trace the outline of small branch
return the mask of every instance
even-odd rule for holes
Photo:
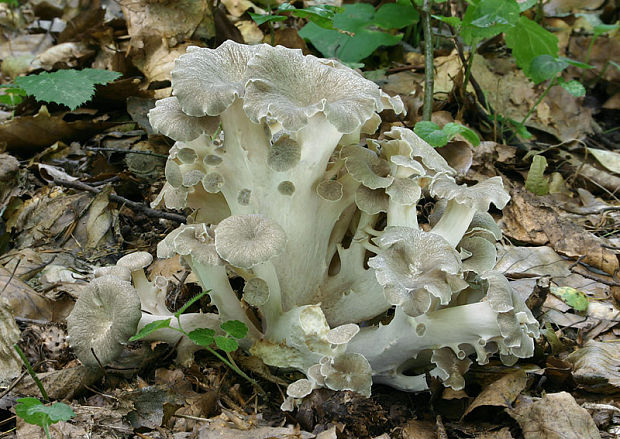
[[[168,159],[168,155],[160,154],[149,151],[135,150],[131,150],[119,148],[95,147],[86,147],[87,150],[101,152],[111,152],[129,154],[139,154],[152,156],[164,159]]]
[[[424,0],[421,12],[424,37],[425,63],[425,82],[424,93],[423,116],[424,121],[431,121],[433,102],[434,76],[433,47],[432,41],[431,16],[430,12],[432,0]]]
[[[150,208],[141,203],[135,202],[115,194],[110,194],[109,198],[112,201],[127,205],[134,210],[142,213],[147,216],[155,218],[160,218],[179,223],[185,223],[186,219],[184,216],[173,213]],[[100,193],[102,190],[78,181],[68,181],[57,178],[54,178],[54,183],[60,186],[84,191],[96,194]]]

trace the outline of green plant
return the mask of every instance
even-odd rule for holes
[[[66,421],[76,416],[71,407],[66,404],[58,402],[48,405],[44,405],[39,399],[32,397],[16,399],[18,403],[15,407],[16,415],[23,419],[27,423],[40,426],[44,431],[48,439],[50,438],[49,430],[49,426],[61,421]]]
[[[215,330],[207,328],[199,328],[187,333],[182,327],[180,316],[193,304],[210,292],[205,290],[191,299],[174,314],[180,327],[176,328],[170,325],[172,318],[153,321],[142,328],[139,332],[129,339],[129,341],[137,341],[160,329],[167,328],[174,330],[186,336],[196,344],[204,348],[237,373],[259,389],[263,394],[264,392],[256,381],[251,378],[240,369],[230,354],[239,348],[237,340],[244,338],[247,334],[248,328],[244,323],[237,320],[231,320],[223,322],[220,327],[224,331],[225,335],[216,335]],[[226,357],[223,356],[214,349],[219,349],[225,353]]]
[[[549,193],[549,179],[543,175],[547,165],[546,157],[537,154],[532,157],[532,161],[526,180],[525,185],[525,189],[537,195],[545,195]]]
[[[16,105],[20,103],[23,96],[30,95],[40,101],[51,102],[64,105],[73,110],[91,99],[95,91],[95,85],[103,85],[120,77],[121,73],[99,69],[84,69],[82,70],[61,70],[51,73],[45,72],[35,75],[30,75],[16,78],[15,83],[2,86],[5,90],[5,94],[0,97],[0,102],[6,105]]]
[[[299,31],[299,35],[310,42],[326,57],[337,58],[348,65],[361,66],[360,61],[372,54],[380,46],[391,46],[396,44],[403,38],[402,34],[395,34],[388,32],[391,30],[404,28],[419,21],[419,14],[408,0],[398,0],[394,3],[386,3],[376,10],[372,5],[365,3],[357,3],[344,5],[342,11],[333,15],[333,29],[322,27],[312,21],[308,23]]]
[[[457,135],[461,135],[474,146],[479,146],[480,140],[475,132],[466,126],[454,122],[448,123],[441,128],[436,123],[429,121],[419,121],[414,128],[414,132],[432,146],[436,148],[444,146]]]

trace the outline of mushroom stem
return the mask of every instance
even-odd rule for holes
[[[269,290],[269,294],[267,302],[259,308],[265,320],[263,329],[269,331],[269,327],[272,326],[283,312],[282,295],[277,273],[273,264],[269,261],[257,265],[252,268],[255,274],[266,282]]]
[[[158,289],[147,279],[143,269],[141,268],[131,272],[131,275],[134,287],[136,289],[141,302],[141,309],[146,312],[152,314],[164,314],[164,313],[159,302],[156,298]],[[164,303],[164,309],[167,309]]]
[[[418,229],[417,212],[417,204],[407,205],[401,205],[392,201],[389,202],[387,213],[387,226],[401,226],[414,228]]]
[[[457,202],[453,200],[450,200],[442,216],[435,226],[431,231],[441,236],[455,248],[467,230],[471,222],[476,211],[476,209]]]
[[[230,285],[226,272],[225,266],[217,266],[198,263],[192,256],[191,262],[192,270],[197,276],[203,288],[210,290],[209,294],[213,302],[217,308],[222,321],[234,320],[238,320],[244,323],[249,329],[248,334],[245,338],[240,341],[240,346],[245,349],[249,348],[255,340],[261,338],[261,334],[247,316],[242,307],[241,303]]]

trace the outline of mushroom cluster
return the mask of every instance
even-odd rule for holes
[[[300,370],[307,378],[291,384],[284,407],[288,408],[316,387],[355,391],[369,396],[372,381],[411,391],[427,389],[426,371],[456,389],[464,388],[463,374],[471,363],[470,355],[483,364],[496,352],[507,365],[531,355],[539,325],[503,276],[493,270],[496,260],[495,243],[502,235],[488,211],[491,204],[501,210],[509,199],[498,176],[470,186],[456,183],[455,172],[437,152],[409,129],[394,127],[374,140],[367,138],[378,130],[382,112],[404,113],[402,100],[386,95],[378,86],[339,62],[303,55],[301,51],[266,45],[247,46],[228,41],[214,49],[192,47],[177,60],[172,75],[172,96],[159,101],[149,115],[153,128],[174,140],[165,169],[166,182],[154,205],[192,210],[188,223],[171,232],[158,246],[158,258],[180,255],[210,294],[222,321],[234,319],[244,322],[250,330],[240,345],[269,365]],[[417,205],[420,200],[436,200],[429,224],[419,225]],[[234,291],[228,277],[239,276],[246,282],[241,295]],[[134,275],[135,288],[144,280]]]

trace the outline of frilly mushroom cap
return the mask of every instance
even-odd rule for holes
[[[163,258],[167,258],[177,254],[184,256],[191,255],[193,259],[200,263],[207,265],[222,265],[223,263],[215,249],[215,245],[213,237],[209,233],[210,231],[206,224],[199,223],[187,225],[183,224],[169,234],[158,244],[157,253],[158,257]]]
[[[267,164],[273,171],[284,172],[294,167],[299,163],[301,156],[301,146],[293,139],[292,139],[287,135],[282,135],[271,145],[268,156]]]
[[[334,67],[320,61],[312,56],[304,56],[300,50],[278,46],[261,48],[249,62],[248,68],[249,74],[244,101],[244,110],[252,121],[259,123],[270,117],[274,118],[288,131],[297,131],[307,125],[309,118],[320,112],[324,113],[328,121],[343,134],[352,133],[370,119],[375,111],[382,108],[381,96],[378,86],[350,69]]]
[[[150,253],[146,252],[133,252],[122,257],[117,261],[116,265],[122,267],[128,268],[131,272],[143,269],[149,266],[153,261],[153,257]]]
[[[113,276],[125,281],[131,281],[131,271],[127,267],[121,266],[106,266],[104,267],[99,267],[95,268],[94,273],[95,278],[106,276],[108,275]]]
[[[357,353],[345,353],[337,356],[321,366],[321,373],[325,378],[325,385],[332,390],[352,390],[364,396],[369,397],[371,393],[372,377],[372,368],[364,356]]]
[[[404,141],[411,150],[410,157],[419,157],[424,165],[424,166],[433,171],[445,173],[449,175],[454,175],[456,172],[434,148],[409,129],[398,127],[393,127],[390,131],[385,133],[386,138],[399,139]]]
[[[286,243],[286,235],[282,228],[273,220],[260,214],[231,216],[221,221],[215,229],[215,247],[221,258],[225,260],[233,266],[248,269],[260,263],[265,262],[276,256],[283,250]]]
[[[183,175],[179,164],[175,161],[169,158],[166,163],[164,171],[165,171],[165,176],[167,181],[172,187],[176,188],[180,188],[183,184]]]
[[[155,103],[155,107],[149,111],[148,116],[150,122],[152,126],[156,131],[177,141],[191,141],[203,134],[213,135],[219,127],[219,118],[211,116],[195,117],[189,116],[182,111],[177,98],[174,96],[159,100]]]
[[[104,276],[95,279],[88,284],[82,292],[67,320],[68,332],[75,354],[85,366],[98,367],[98,362],[91,352],[91,348],[102,365],[106,365],[118,357],[129,338],[135,334],[142,314],[139,296],[130,283],[111,276]]]
[[[391,168],[387,161],[378,157],[376,153],[366,148],[355,146],[344,146],[341,151],[341,158],[344,158],[346,168],[349,173],[354,179],[370,189],[384,188],[389,186],[394,178],[390,176]]]
[[[459,249],[467,251],[471,256],[463,260],[463,271],[472,271],[479,274],[492,270],[496,263],[497,255],[496,245],[483,237],[475,236],[468,237],[466,236],[459,242]]]
[[[465,381],[464,376],[472,362],[469,358],[459,358],[454,353],[450,347],[444,347],[439,349],[435,349],[431,357],[431,361],[437,365],[437,368],[432,371],[432,374],[438,376],[442,381],[445,386],[448,386],[455,390],[462,390],[465,386]]]
[[[360,185],[357,189],[355,195],[355,202],[359,209],[371,215],[381,212],[386,212],[389,206],[389,198],[384,189],[370,189],[366,186]]]
[[[172,81],[173,93],[177,98],[184,113],[190,116],[198,117],[207,115],[214,116],[219,115],[229,107],[237,97],[243,97],[246,78],[246,70],[249,61],[257,51],[267,45],[249,46],[236,43],[231,40],[228,40],[215,49],[189,47],[187,53],[178,58],[172,71]]]
[[[202,181],[202,185],[205,190],[210,193],[215,193],[219,192],[224,185],[225,182],[223,176],[217,172],[210,172],[203,177]]]
[[[447,200],[452,200],[460,204],[473,208],[478,211],[488,211],[491,202],[499,209],[503,209],[510,199],[510,197],[504,189],[501,177],[497,176],[480,182],[472,186],[462,185],[457,185],[453,179],[445,175],[439,175],[430,183],[429,190],[432,196]]]
[[[185,187],[190,188],[200,183],[205,175],[201,170],[195,169],[190,170],[186,170],[183,174],[183,181],[182,185]]]
[[[405,205],[411,205],[417,202],[421,196],[421,187],[413,180],[409,178],[395,178],[391,185],[386,190],[387,193],[392,201],[398,204]]]
[[[294,398],[302,398],[310,394],[313,389],[313,385],[311,381],[307,379],[300,379],[290,384],[287,388],[287,395]]]
[[[382,251],[368,261],[368,265],[374,269],[377,280],[384,288],[387,300],[394,305],[400,305],[407,314],[414,317],[428,311],[431,304],[429,294],[437,299],[444,305],[450,302],[452,294],[462,290],[469,285],[461,278],[461,263],[459,255],[441,236],[406,227],[387,227],[382,235],[374,240]]]

